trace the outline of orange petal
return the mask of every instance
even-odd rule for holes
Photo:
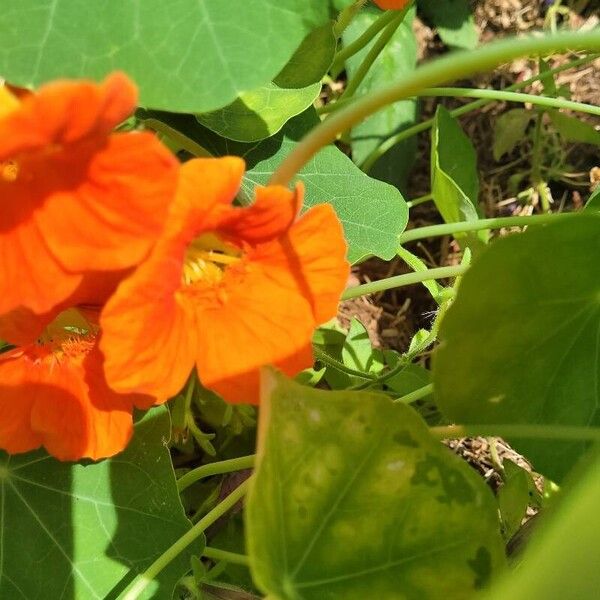
[[[323,204],[314,207],[305,213],[289,230],[285,236],[256,248],[251,255],[253,260],[261,262],[272,278],[291,293],[302,295],[311,306],[316,326],[336,316],[340,297],[346,285],[349,274],[349,264],[345,259],[347,248],[342,227],[331,205]]]
[[[218,290],[207,286],[206,290],[194,289],[190,292],[190,303],[194,304],[198,325],[199,346],[196,362],[201,381],[208,388],[217,388],[220,383],[251,372],[266,364],[276,364],[301,351],[310,341],[314,326],[314,321],[310,306],[306,299],[296,291],[280,285],[270,265],[251,262],[228,268]],[[290,268],[284,264],[282,268]]]
[[[174,158],[151,133],[131,133],[110,135],[104,147],[89,156],[89,161],[82,164],[76,156],[60,155],[39,165],[38,175],[50,183],[51,177],[46,170],[69,169],[73,175],[79,172],[79,179],[72,177],[69,182],[59,181],[44,189],[27,188],[33,196],[29,202],[38,206],[34,217],[44,233],[48,246],[68,271],[97,270],[117,270],[135,265],[146,256],[162,229],[176,186],[177,164]]]
[[[42,437],[32,429],[30,422],[30,414],[36,399],[39,388],[36,372],[31,370],[29,361],[25,358],[22,350],[16,349],[0,355],[0,448],[10,453],[17,453],[26,452],[40,447],[42,443]]]
[[[252,244],[263,243],[283,234],[294,222],[302,205],[304,190],[303,186],[300,182],[294,192],[282,186],[257,187],[255,202],[248,208],[237,209],[226,214],[223,219],[218,225],[219,232],[228,238],[239,240]]]
[[[386,10],[390,9],[397,10],[401,9],[408,5],[410,0],[373,0],[376,5],[380,8]]]
[[[214,229],[219,219],[220,209],[228,209],[239,190],[245,166],[243,159],[236,157],[228,156],[223,158],[197,159],[190,160],[181,167],[176,197],[171,210],[169,231],[191,241],[199,232]]]
[[[12,111],[0,120],[0,160],[49,146],[70,145],[85,139],[105,136],[117,125],[133,112],[137,101],[137,92],[132,82],[123,73],[113,73],[101,85],[88,81],[61,81],[51,83],[41,88],[38,92],[24,97],[19,109]]]
[[[10,185],[0,181],[0,196],[4,199],[0,221],[0,268],[3,284],[0,289],[0,314],[8,312],[24,304],[36,313],[44,313],[49,311],[60,301],[72,294],[82,282],[82,275],[65,271],[47,247],[42,232],[35,222],[31,221],[27,216],[28,203],[19,195],[11,196],[6,187]]]
[[[159,402],[163,402],[177,393],[183,386],[193,368],[196,344],[196,333],[197,327],[194,315],[177,294],[180,285],[184,248],[181,244],[168,241],[164,241],[157,245],[151,257],[120,285],[117,291],[102,311],[101,320],[102,335],[100,347],[105,357],[105,370],[107,379],[111,388],[124,392],[137,392],[154,396]]]
[[[260,396],[260,369],[255,369],[246,373],[228,378],[217,382],[212,385],[212,389],[219,394],[227,401],[231,403],[240,403],[259,404]],[[301,350],[280,361],[277,361],[274,365],[287,375],[292,376],[313,365],[314,361],[312,345],[308,344]]]

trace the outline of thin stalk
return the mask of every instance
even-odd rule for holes
[[[410,404],[425,397],[429,395],[433,392],[434,386],[433,384],[429,384],[416,390],[397,399],[393,400],[394,403]]]
[[[360,51],[371,42],[376,35],[383,29],[397,16],[395,11],[391,10],[383,13],[354,41],[343,48],[335,55],[330,71],[331,75],[335,78],[343,71],[346,60]]]
[[[249,566],[249,557],[246,555],[240,554],[206,546],[202,552],[202,556],[218,561],[223,561],[232,564],[236,564],[244,566]]]
[[[169,137],[178,144],[185,150],[196,157],[211,158],[213,155],[204,148],[182,133],[159,120],[154,118],[143,119],[144,126]]]
[[[249,455],[227,460],[206,464],[189,471],[177,480],[177,486],[179,493],[186,489],[193,484],[200,480],[211,476],[229,473],[253,467],[255,460],[255,455]]]
[[[287,186],[304,165],[323,147],[334,141],[340,133],[344,132],[385,106],[415,95],[423,89],[470,76],[475,73],[494,69],[499,65],[523,56],[546,54],[571,50],[600,50],[600,29],[587,32],[563,32],[553,36],[537,37],[510,38],[491,43],[472,51],[459,51],[433,61],[417,69],[401,81],[361,97],[349,105],[335,112],[319,124],[297,144],[272,175],[270,183]]]
[[[320,349],[316,347],[313,347],[313,352],[316,359],[323,363],[349,375],[368,380],[373,380],[377,379],[377,376],[372,374],[359,371],[347,366]]]
[[[364,80],[370,69],[403,21],[411,5],[409,4],[404,10],[400,11],[398,15],[386,26],[370,49],[358,68],[355,74],[348,82],[345,90],[339,101],[345,101],[352,97],[360,85]]]
[[[445,88],[427,88],[416,94],[420,97],[466,97],[479,98],[494,101],[499,101],[525,103],[551,108],[564,109],[600,116],[600,106],[596,106],[578,102],[570,101],[560,98],[555,98],[524,93],[520,93],[503,90],[460,88],[453,87]]]
[[[367,156],[367,157],[360,166],[363,171],[368,172],[375,162],[392,147],[406,139],[414,136],[431,128],[434,123],[434,119],[432,118],[404,130],[389,138]],[[596,60],[600,55],[598,54],[589,54],[587,56],[577,59],[548,71],[547,73],[540,73],[526,80],[519,82],[507,87],[504,91],[508,92],[525,88],[535,82],[539,80],[582,65]],[[454,117],[458,117],[473,111],[486,105],[493,101],[488,99],[480,99],[453,110],[449,113]]]
[[[423,227],[405,231],[399,237],[399,241],[400,245],[410,242],[423,239],[448,235],[459,233],[489,229],[498,229],[506,227],[514,227],[544,225],[565,220],[581,218],[581,215],[577,213],[560,213],[558,214],[546,214],[526,216],[504,217],[476,220],[478,221],[448,223]]]
[[[457,425],[434,427],[429,429],[432,436],[440,440],[482,436],[486,437],[517,438],[574,441],[600,441],[600,428],[555,425],[513,424],[472,424],[467,425]]]
[[[466,271],[468,267],[464,265],[456,265],[458,266],[442,267],[395,276],[379,280],[347,289],[342,295],[342,299],[344,300],[405,286],[429,280],[451,278],[462,274]]]
[[[413,200],[407,201],[407,205],[409,209],[413,207],[417,206],[429,201],[433,200],[433,196],[432,194],[428,194],[417,198]]]
[[[197,523],[160,556],[141,574],[136,577],[123,597],[123,600],[137,600],[160,572],[188,546],[193,542],[211,525],[237,504],[246,493],[252,479],[252,476],[239,486],[228,496]]]
[[[341,11],[334,26],[334,34],[336,38],[340,38],[342,34],[357,14],[367,2],[367,0],[355,0],[354,2]]]

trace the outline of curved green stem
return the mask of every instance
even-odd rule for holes
[[[345,300],[395,288],[414,284],[433,279],[442,279],[455,277],[464,273],[469,268],[465,265],[456,265],[458,266],[442,267],[395,276],[379,280],[347,289],[342,295],[342,299]]]
[[[403,21],[412,4],[411,2],[406,8],[399,12],[391,22],[384,29],[370,49],[358,68],[356,72],[350,79],[343,94],[339,100],[343,102],[352,97],[360,85],[364,80],[368,72]]]
[[[211,525],[232,508],[246,493],[252,479],[252,475],[238,487],[219,504],[208,513],[195,525],[161,555],[141,574],[136,577],[123,597],[123,600],[137,600],[160,572],[188,546],[193,542]]]
[[[369,380],[373,380],[377,379],[377,376],[372,374],[359,371],[346,366],[346,365],[339,361],[317,347],[313,347],[314,357],[321,362],[336,369],[349,375]]]
[[[337,53],[330,69],[330,72],[334,78],[344,69],[345,61],[352,56],[359,52],[372,41],[372,39],[396,17],[395,11],[391,10],[383,13],[355,40]]]
[[[457,425],[434,427],[429,428],[431,435],[440,440],[482,436],[487,437],[499,437],[555,440],[574,441],[600,441],[600,428],[555,425],[551,424],[544,425],[532,424],[470,424],[468,425]]]
[[[216,548],[206,546],[202,552],[202,556],[218,561],[223,561],[232,564],[236,564],[244,566],[249,566],[249,556],[227,551]]]
[[[369,154],[360,166],[363,171],[368,172],[376,161],[391,148],[404,140],[414,136],[431,128],[434,123],[434,119],[427,120],[408,128],[389,138]],[[519,82],[507,87],[504,91],[514,91],[525,88],[535,82],[557,74],[564,71],[589,63],[598,58],[599,54],[591,54],[584,57],[577,59],[555,68],[545,73],[541,73],[521,82]],[[453,110],[449,113],[454,117],[458,117],[473,111],[494,101],[489,99],[480,99]],[[334,102],[329,110],[330,112],[335,106]]]
[[[494,101],[500,101],[524,103],[529,103],[550,108],[561,108],[580,112],[600,116],[600,106],[596,106],[588,104],[571,101],[560,98],[555,98],[524,93],[520,93],[503,90],[460,88],[427,88],[420,91],[417,95],[421,97],[464,97],[479,98]]]
[[[581,218],[581,215],[577,213],[561,213],[559,214],[547,214],[526,216],[504,217],[485,219],[481,219],[476,221],[449,223],[429,226],[408,230],[402,233],[399,237],[399,243],[400,245],[417,240],[466,232],[477,231],[487,229],[497,229],[507,227],[516,227],[525,226],[544,225],[558,221]]]
[[[250,455],[206,464],[189,471],[177,480],[177,488],[180,493],[196,482],[204,478],[216,475],[229,473],[253,467],[255,460],[255,455]]]
[[[410,404],[425,397],[429,395],[433,392],[434,386],[433,384],[429,384],[392,401],[395,403]]]
[[[367,2],[367,0],[355,0],[354,2],[342,10],[334,26],[334,36],[339,39],[345,30],[357,14]]]

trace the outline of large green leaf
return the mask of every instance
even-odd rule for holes
[[[357,94],[362,95],[369,94],[393,81],[399,81],[415,69],[417,57],[415,36],[412,29],[415,11],[411,10],[377,59],[358,89]],[[415,123],[418,111],[416,99],[410,99],[392,104],[380,110],[352,129],[351,137],[353,160],[359,165],[384,141],[397,132]],[[372,176],[401,187],[405,185],[407,176],[414,161],[416,149],[416,136],[394,146],[374,163],[369,172]],[[367,7],[356,16],[344,33],[343,39],[347,45],[361,35],[382,13],[373,7]],[[348,60],[346,64],[346,69],[350,80],[354,75],[372,44]]]
[[[388,260],[395,255],[398,244],[398,237],[405,227],[408,219],[408,208],[400,192],[390,185],[368,177],[334,146],[329,146],[320,151],[299,174],[299,178],[305,185],[305,208],[328,201],[333,205],[344,227],[345,235],[349,245],[349,260],[355,262],[369,255],[375,255]],[[141,117],[157,119],[190,138],[203,147],[212,155],[234,154],[245,158],[248,169],[243,184],[242,199],[249,202],[253,198],[255,185],[266,185],[272,173],[297,142],[319,121],[312,108],[287,123],[281,133],[259,143],[249,144],[237,143],[221,138],[203,127],[193,118],[156,112],[144,112]]]
[[[470,0],[418,0],[419,6],[427,17],[433,22],[440,37],[448,46],[465,49],[474,49],[477,45],[479,36],[475,25]]]
[[[266,381],[259,428],[259,453],[256,477],[249,494],[246,514],[247,544],[254,580],[262,591],[279,600],[303,600],[329,598],[359,599],[430,598],[466,598],[488,582],[503,561],[495,503],[490,491],[473,470],[430,436],[424,423],[410,407],[392,403],[386,396],[363,392],[333,392],[311,389],[272,375]]]
[[[583,600],[597,598],[600,587],[600,577],[598,543],[600,539],[600,513],[598,509],[600,501],[600,458],[590,461],[587,471],[565,494],[553,514],[543,516],[546,520],[539,524],[529,547],[523,557],[518,569],[506,573],[506,577],[485,596],[485,600],[548,600],[552,599]]]
[[[600,132],[591,124],[574,117],[564,114],[556,110],[548,111],[551,122],[564,140],[577,143],[585,143],[600,146]]]
[[[142,0],[20,0],[7,4],[0,12],[0,38],[3,42],[0,57],[0,74],[13,83],[29,87],[59,77],[83,77],[100,78],[115,69],[125,70],[139,84],[142,105],[184,112],[206,112],[229,104],[242,92],[254,89],[273,80],[291,57],[307,34],[329,21],[328,4],[320,0]]]
[[[560,479],[587,448],[584,441],[565,442],[552,439],[551,425],[580,426],[600,426],[600,217],[583,215],[578,219],[535,229],[497,241],[480,256],[463,278],[454,304],[443,321],[440,334],[441,344],[434,359],[434,378],[437,403],[447,417],[457,423],[486,424],[536,424],[548,426],[548,440],[521,439],[509,436],[509,442],[532,461],[536,469],[553,478]]]
[[[2,453],[0,460],[1,506],[0,598],[11,599],[60,598],[66,600],[113,598],[140,572],[190,528],[183,512],[178,496],[168,450],[164,442],[169,435],[170,423],[167,411],[161,408],[152,411],[136,425],[135,435],[127,450],[112,459],[88,465],[61,463],[41,452],[12,456]],[[176,582],[189,566],[189,554],[185,553],[159,575],[158,585],[152,585],[151,598],[170,600]]]
[[[273,83],[269,83],[254,90],[242,93],[232,104],[212,112],[197,115],[198,121],[202,124],[218,134],[230,139],[243,142],[251,142],[265,139],[277,133],[290,118],[299,114],[312,104],[319,94],[321,87],[320,83],[316,83],[304,88],[284,89]]]

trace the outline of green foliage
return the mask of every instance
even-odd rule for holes
[[[598,540],[600,536],[600,516],[597,508],[600,497],[600,461],[597,454],[589,462],[585,473],[565,491],[565,495],[552,513],[542,517],[542,522],[522,560],[521,567],[506,574],[505,578],[485,596],[485,600],[533,600],[550,598],[589,599],[596,597],[600,588],[600,571],[598,567]]]
[[[585,206],[584,210],[588,212],[600,212],[600,187],[598,187],[590,196]]]
[[[305,184],[305,208],[328,201],[333,205],[343,225],[349,247],[348,256],[352,263],[372,254],[388,260],[396,254],[398,236],[404,229],[408,220],[408,208],[400,192],[392,186],[369,177],[361,171],[341,152],[332,145],[323,149],[299,174],[299,180]],[[251,202],[256,185],[265,185],[276,167],[302,137],[315,126],[318,120],[312,108],[285,124],[281,133],[256,144],[235,143],[220,137],[200,126],[195,119],[166,113],[150,112],[141,113],[140,117],[156,119],[198,144],[212,155],[235,154],[244,158],[248,167],[241,195],[244,202]]]
[[[531,476],[522,468],[511,461],[505,461],[503,465],[505,479],[503,485],[499,490],[497,495],[502,525],[503,535],[508,540],[515,534],[520,527],[525,516],[530,500]]]
[[[367,74],[357,91],[357,95],[366,95],[388,85],[390,81],[401,78],[415,69],[417,56],[416,40],[412,28],[415,12],[411,10],[383,50]],[[388,106],[372,115],[354,128],[351,133],[352,157],[359,166],[386,138],[411,125],[416,121],[418,110],[417,99],[408,99]],[[412,138],[396,145],[378,159],[369,170],[369,175],[403,188],[415,158],[416,146],[416,138]],[[365,9],[357,15],[345,32],[343,37],[345,44],[351,43],[380,16],[381,12],[374,8]],[[346,65],[347,75],[352,78],[373,43],[349,59]]]
[[[12,83],[23,86],[36,86],[53,78],[76,77],[100,78],[118,68],[132,76],[140,87],[141,105],[182,112],[207,112],[227,105],[242,93],[266,85],[276,77],[307,35],[329,21],[329,9],[322,0],[236,0],[220,1],[172,0],[167,3],[160,0],[121,0],[116,4],[108,0],[23,0],[6,7],[0,14],[0,33],[3,49],[0,59],[0,73]]]
[[[441,38],[448,46],[463,49],[472,49],[476,47],[478,42],[478,32],[475,25],[470,2],[466,0],[418,0],[418,5],[425,15],[434,25]]]
[[[435,356],[434,377],[437,403],[445,416],[453,422],[485,424],[539,424],[547,427],[547,439],[522,439],[509,437],[508,441],[532,461],[535,469],[556,480],[561,479],[589,446],[585,441],[554,441],[552,434],[553,426],[567,425],[585,427],[599,426],[598,387],[600,312],[600,282],[598,264],[600,253],[600,217],[583,217],[579,219],[555,224],[497,241],[477,260],[463,278],[456,300],[442,324],[440,335],[442,343]]]
[[[535,116],[535,112],[525,109],[520,108],[510,110],[499,116],[495,123],[493,152],[494,158],[497,162],[505,154],[511,153],[516,146],[521,143],[525,135],[527,129],[531,121]]]
[[[260,426],[258,467],[246,508],[247,543],[254,580],[262,591],[283,600],[331,597],[350,599],[372,597],[382,599],[397,598],[399,593],[412,598],[466,597],[487,584],[503,563],[494,499],[480,478],[463,462],[432,438],[416,413],[404,405],[392,404],[387,398],[373,394],[310,390],[271,374],[265,390]],[[452,573],[450,577],[439,577],[439,572]]]
[[[549,115],[553,126],[565,141],[578,143],[585,143],[600,146],[600,131],[598,131],[590,124],[578,118],[566,115],[555,110],[556,111],[549,111]]]
[[[135,576],[190,528],[184,514],[178,496],[168,450],[164,442],[169,436],[170,420],[165,407],[152,410],[137,423],[133,440],[122,454],[99,463],[74,465],[59,462],[40,451],[11,457],[3,453],[0,458],[1,490],[2,495],[0,593],[1,598],[115,598]],[[170,599],[177,580],[187,569],[189,556],[184,553],[159,575],[153,586],[151,598]]]

